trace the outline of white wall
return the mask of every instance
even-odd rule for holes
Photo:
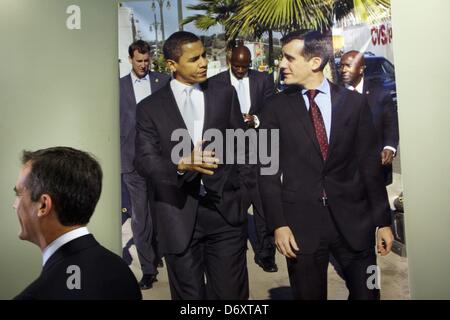
[[[448,20],[450,9],[450,1],[446,0],[408,1],[392,0],[392,19],[394,31],[394,51],[396,66],[401,144],[401,160],[404,189],[406,236],[408,255],[411,294],[413,299],[450,299],[450,159],[449,139],[450,135],[450,93],[449,86],[450,64],[450,48]]]

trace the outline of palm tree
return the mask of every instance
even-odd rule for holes
[[[250,34],[254,33],[255,29],[263,27],[267,29],[275,30],[283,32],[300,29],[329,29],[333,26],[334,19],[340,20],[354,11],[357,18],[364,20],[370,17],[374,19],[381,16],[390,6],[390,0],[243,0],[240,3],[235,14],[231,16],[225,23],[230,32],[231,36],[238,34]]]
[[[225,21],[225,25],[229,33],[230,38],[239,35],[253,35],[256,37],[264,32],[269,32],[269,41],[271,37],[271,31],[278,31],[285,34],[293,30],[306,29],[330,30],[335,19],[339,20],[354,12],[355,17],[360,20],[364,21],[369,17],[376,19],[390,7],[390,0],[242,0],[239,5],[235,13]],[[269,44],[269,64],[273,65],[271,42]]]
[[[225,26],[225,32],[227,41],[228,39],[228,33],[227,29],[225,25],[225,21],[229,19],[234,13],[238,7],[238,4],[242,1],[236,0],[199,0],[198,4],[185,6],[190,10],[203,11],[203,14],[196,14],[188,17],[184,19],[181,23],[183,25],[193,22],[195,26],[199,29],[203,30],[207,30],[212,27],[218,24]]]

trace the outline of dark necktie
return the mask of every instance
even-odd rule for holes
[[[320,91],[317,90],[308,90],[306,93],[309,99],[310,109],[309,107],[309,112],[318,142],[319,144],[323,159],[326,160],[328,151],[328,142],[327,135],[323,119],[320,110],[317,105],[314,99]]]

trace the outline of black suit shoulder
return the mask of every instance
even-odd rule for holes
[[[234,88],[231,84],[231,83],[224,80],[224,79],[220,77],[214,78],[216,77],[211,77],[201,84],[202,89],[205,90],[221,90],[228,91],[230,92],[234,90]]]
[[[151,71],[150,74],[152,76],[160,80],[160,81],[167,82],[169,81],[171,77],[169,75],[162,73],[154,71]]]
[[[208,81],[219,81],[224,83],[230,85],[231,83],[229,72],[229,70],[225,70],[225,71],[219,73],[209,78],[208,77]]]
[[[264,80],[271,79],[273,82],[273,76],[267,72],[262,72],[255,70],[249,69],[248,74],[249,78],[252,78],[257,79],[262,81]]]
[[[69,242],[56,251],[47,262],[40,276],[14,299],[21,300],[49,300],[62,299],[66,300],[81,299],[97,300],[106,299],[136,300],[143,299],[136,279],[129,268],[121,258],[99,244],[92,235],[87,235]]]

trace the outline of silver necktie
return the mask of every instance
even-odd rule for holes
[[[238,97],[240,105],[241,111],[243,113],[248,113],[246,99],[246,93],[245,89],[244,80],[243,79],[239,79],[238,82],[239,83],[238,88]]]
[[[183,113],[183,117],[187,128],[194,144],[196,143],[194,134],[195,132],[195,126],[197,121],[198,123],[200,116],[198,110],[196,109],[191,96],[194,87],[188,87],[184,89],[184,91],[186,95],[182,113]]]

